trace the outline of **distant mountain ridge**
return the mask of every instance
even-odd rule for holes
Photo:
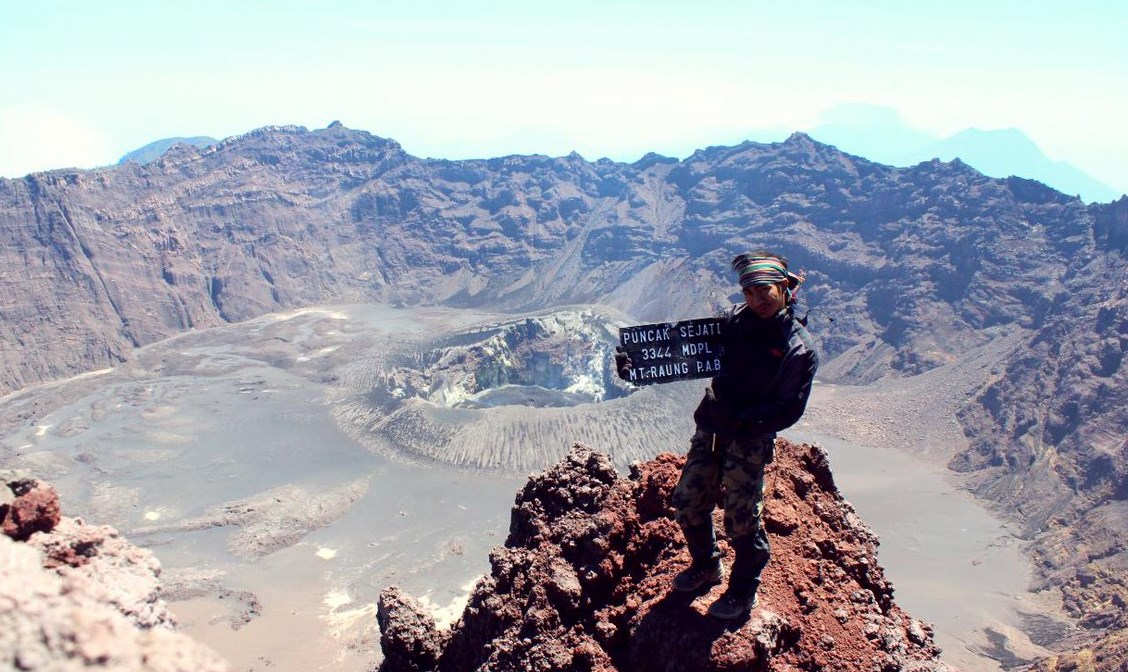
[[[147,164],[157,159],[173,146],[177,144],[183,144],[201,149],[219,142],[215,138],[204,136],[194,136],[192,137],[175,137],[158,140],[147,144],[142,147],[127,153],[120,158],[117,165],[121,165],[128,162]]]
[[[909,166],[934,159],[945,161],[959,159],[988,176],[1003,178],[1015,176],[1038,180],[1066,194],[1078,195],[1087,202],[1109,202],[1121,196],[1117,191],[1069,163],[1049,159],[1027,135],[1015,128],[992,130],[969,128],[943,138],[909,126],[892,108],[862,104],[848,104],[835,107],[824,114],[824,123],[808,131],[813,138],[838,147],[844,151],[895,166]]]
[[[467,161],[419,160],[389,140],[334,124],[326,128],[268,127],[200,149],[179,144],[153,162],[87,171],[61,170],[0,183],[0,388],[10,390],[121,362],[137,347],[177,333],[298,307],[330,303],[439,304],[521,312],[569,304],[604,303],[647,321],[703,316],[728,300],[734,284],[727,265],[733,254],[762,246],[778,249],[807,274],[800,299],[834,316],[834,325],[819,329],[823,380],[857,384],[927,372],[1005,336],[1017,343],[983,387],[966,400],[960,419],[973,447],[953,461],[979,491],[1019,519],[1068,607],[1095,630],[1128,627],[1121,609],[1128,543],[1110,531],[1128,527],[1128,441],[1128,368],[1122,366],[1128,323],[1128,198],[1091,206],[1030,179],[990,179],[961,161],[929,161],[903,169],[875,163],[797,134],[780,143],[703,148],[681,162],[654,157],[631,164],[579,157],[513,156]]]

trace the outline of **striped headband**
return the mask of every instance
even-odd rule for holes
[[[738,258],[733,265],[739,277],[739,283],[743,289],[756,285],[787,283],[789,289],[796,287],[803,279],[789,272],[778,259],[767,257],[749,257],[742,255],[742,259]]]

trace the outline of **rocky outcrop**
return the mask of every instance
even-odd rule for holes
[[[52,487],[45,483],[29,478],[15,478],[7,481],[7,489],[12,501],[0,501],[0,530],[7,536],[18,541],[25,541],[35,532],[49,532],[59,524],[61,516],[57,494]]]
[[[617,326],[612,317],[595,308],[561,310],[542,315],[530,316],[421,341],[391,354],[389,369],[377,387],[366,394],[370,402],[393,414],[405,399],[423,399],[440,406],[455,408],[483,408],[500,405],[549,406],[571,406],[625,396],[628,388],[611,370],[610,366],[617,343]]]
[[[0,641],[0,667],[7,669],[54,671],[91,670],[182,672],[221,672],[228,665],[213,652],[174,631],[174,619],[159,596],[159,564],[151,552],[131,545],[109,527],[86,525],[80,520],[60,516],[58,501],[53,488],[42,482],[20,477],[6,479],[0,493],[10,492],[11,500],[0,504],[5,523],[5,534],[0,536]]]
[[[1122,671],[1128,668],[1128,632],[1121,630],[1109,634],[1093,644],[1079,648],[1079,650],[1051,657],[1041,661],[1030,667],[1030,672],[1086,672],[1094,670]]]
[[[838,493],[822,449],[781,441],[767,476],[765,521],[773,547],[773,559],[765,573],[759,605],[746,621],[728,625],[704,614],[711,596],[680,596],[669,589],[672,576],[689,562],[681,536],[667,503],[684,459],[668,454],[635,466],[628,479],[620,477],[607,457],[578,443],[562,462],[530,480],[516,498],[508,540],[491,554],[491,574],[478,583],[460,620],[448,631],[440,631],[419,603],[393,586],[382,593],[379,608],[384,672],[404,670],[529,670],[537,672],[583,670],[944,670],[929,628],[896,606],[892,588],[876,559],[877,540]]]

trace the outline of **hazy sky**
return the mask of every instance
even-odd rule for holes
[[[682,158],[700,147],[780,139],[817,125],[820,114],[838,103],[861,102],[892,107],[910,124],[941,136],[967,127],[1021,129],[1052,159],[1068,161],[1119,191],[1128,191],[1128,3],[1123,0],[886,2],[626,1],[510,2],[252,1],[132,2],[118,1],[0,0],[0,176],[15,177],[37,170],[112,164],[124,153],[163,137],[203,135],[222,138],[266,125],[296,124],[319,129],[334,121],[396,140],[415,156],[462,158],[538,153],[633,161],[649,150]]]

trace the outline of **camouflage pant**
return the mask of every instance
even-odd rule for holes
[[[734,577],[741,574],[755,579],[767,562],[769,552],[767,539],[762,527],[764,468],[774,458],[774,440],[764,437],[731,439],[718,436],[714,446],[714,435],[698,429],[691,440],[687,460],[671,500],[676,512],[676,520],[683,529],[695,563],[718,557],[712,525],[712,516],[722,484],[724,488],[724,525],[737,556],[733,569]]]

